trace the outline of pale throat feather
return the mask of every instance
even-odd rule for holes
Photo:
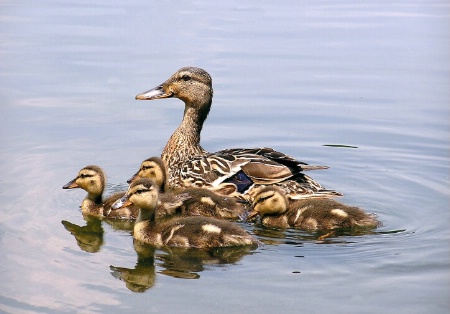
[[[207,153],[200,145],[200,133],[204,119],[202,119],[197,109],[188,107],[184,115],[182,123],[180,125],[172,135],[166,145],[161,155],[161,157],[167,164],[169,172],[169,177],[172,177],[171,171],[173,171],[180,167],[182,163],[195,157],[201,155],[206,155]]]

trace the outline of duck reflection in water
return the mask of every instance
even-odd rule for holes
[[[80,226],[76,224],[63,220],[61,222],[66,230],[70,232],[75,238],[80,249],[86,252],[90,253],[94,253],[98,252],[103,244],[103,236],[104,232],[101,220],[96,217],[85,215],[84,218],[86,222],[86,226]]]
[[[200,278],[199,272],[205,271],[212,267],[217,266],[231,265],[236,263],[242,259],[245,255],[252,254],[253,250],[249,247],[238,247],[214,248],[207,250],[187,248],[167,247],[157,249],[153,246],[134,239],[134,248],[137,254],[137,261],[134,268],[117,267],[112,265],[110,267],[112,276],[123,281],[128,289],[134,292],[143,292],[154,286],[156,278],[155,263],[157,268],[162,268],[158,273],[176,278],[187,279],[196,279]]]
[[[239,247],[225,247],[213,248],[208,250],[176,247],[166,247],[156,256],[159,261],[158,266],[165,268],[159,273],[177,278],[190,279],[197,279],[201,277],[198,273],[209,269],[215,266],[233,265],[242,259],[245,256],[254,252],[251,247],[245,246]]]
[[[151,246],[142,244],[137,241],[134,241],[134,248],[137,254],[137,261],[134,268],[117,267],[112,265],[110,267],[112,276],[123,281],[128,289],[134,292],[144,292],[153,286],[155,282],[155,265],[154,261],[155,253],[155,248]]]

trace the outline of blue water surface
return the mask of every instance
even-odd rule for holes
[[[225,313],[447,313],[450,306],[450,214],[449,207],[450,113],[450,4],[446,1],[409,0],[405,1],[215,1],[153,2],[137,0],[124,2],[70,1],[3,1],[0,5],[0,108],[1,112],[0,137],[0,256],[0,313]],[[302,231],[269,229],[245,223],[240,224],[264,243],[258,249],[247,251],[218,251],[213,254],[135,248],[129,225],[83,218],[78,207],[85,194],[82,190],[63,191],[62,186],[75,176],[79,169],[89,164],[101,165],[108,175],[108,193],[127,188],[126,181],[138,168],[143,159],[158,155],[181,120],[184,106],[177,98],[150,102],[134,101],[134,95],[161,83],[181,66],[201,66],[213,76],[214,104],[202,132],[202,146],[210,151],[234,147],[272,147],[311,164],[331,166],[326,170],[309,174],[323,185],[345,194],[341,201],[376,214],[383,225],[373,232],[337,235],[324,240]]]

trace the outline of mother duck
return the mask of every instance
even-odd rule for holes
[[[161,155],[162,159],[166,162],[169,173],[169,184],[174,188],[192,186],[209,188],[221,194],[239,197],[251,202],[260,189],[268,185],[276,185],[284,191],[288,198],[296,199],[307,197],[324,197],[341,196],[338,192],[326,189],[301,171],[309,170],[326,169],[326,166],[312,166],[270,148],[257,148],[245,149],[239,148],[222,150],[215,153],[209,153],[200,146],[200,133],[211,108],[213,93],[211,76],[203,69],[195,67],[183,67],[163,83],[152,89],[137,95],[136,100],[151,100],[174,97],[182,100],[185,104],[184,114],[182,122],[169,139]]]

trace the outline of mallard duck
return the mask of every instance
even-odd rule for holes
[[[168,186],[167,181],[167,170],[162,159],[157,157],[151,157],[142,162],[139,170],[126,182],[130,183],[138,178],[147,178],[153,180],[156,185],[159,186],[160,197],[168,194],[179,195],[186,195],[190,196],[180,206],[182,215],[197,215],[202,216],[222,218],[235,220],[239,219],[243,219],[247,211],[243,204],[230,197],[217,194],[210,190],[202,188],[183,188],[171,191]]]
[[[130,206],[124,207],[118,210],[112,210],[111,205],[125,195],[125,191],[117,192],[103,199],[103,192],[105,188],[106,182],[104,171],[99,167],[95,165],[89,165],[80,170],[76,178],[75,178],[63,186],[63,189],[83,188],[88,193],[81,205],[81,209],[83,214],[99,217],[103,217],[111,219],[121,219],[132,220],[136,219],[139,213],[139,209],[135,206]],[[158,212],[162,216],[164,216],[175,213],[179,207],[189,196],[180,194],[173,197],[166,197],[159,202]]]
[[[276,185],[283,189],[287,196],[294,199],[315,196],[325,197],[342,195],[335,191],[326,189],[302,172],[307,170],[326,169],[326,166],[312,166],[270,148],[236,149],[226,149],[213,153],[209,153],[200,146],[200,132],[211,108],[213,93],[211,76],[204,70],[194,67],[184,67],[179,70],[163,83],[152,89],[136,96],[136,100],[151,100],[174,97],[182,100],[185,104],[184,116],[180,125],[172,135],[166,145],[161,155],[162,159],[166,162],[169,174],[169,185],[175,188],[196,186],[212,189],[222,194],[242,197],[251,202],[258,191],[266,185]]]
[[[155,220],[155,213],[158,201],[159,187],[150,179],[143,178],[135,181],[131,184],[125,196],[114,204],[112,208],[117,209],[132,203],[140,208],[139,215],[135,223],[133,235],[136,240],[159,247],[166,246],[172,246],[194,248],[234,247],[235,246],[257,245],[257,240],[240,227],[228,221],[207,217],[198,216],[176,217],[170,218],[166,220]]]
[[[353,228],[357,227],[366,228],[376,228],[379,224],[375,215],[366,213],[359,208],[342,204],[330,198],[314,198],[295,200],[290,200],[285,196],[284,191],[274,186],[270,186],[261,190],[256,196],[252,205],[253,209],[248,216],[248,220],[252,220],[257,216],[261,216],[261,222],[264,226],[282,228],[296,228],[306,230],[330,230],[340,228]]]

